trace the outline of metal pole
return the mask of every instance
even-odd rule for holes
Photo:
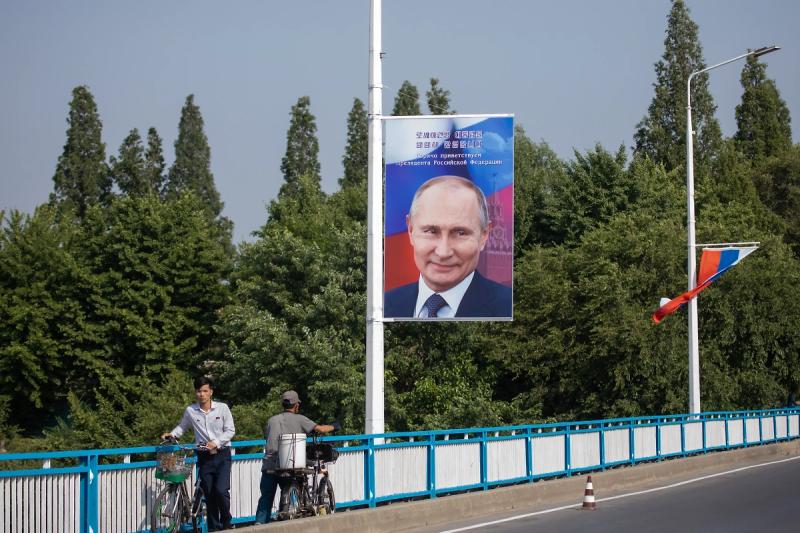
[[[382,159],[382,103],[381,0],[371,0],[370,31],[370,50],[368,121],[369,128],[368,165],[368,247],[367,270],[366,384],[366,405],[365,434],[377,434],[384,433],[384,337],[383,314],[383,240],[382,217],[383,184]]]
[[[687,174],[687,212],[688,260],[687,264],[688,280],[688,290],[694,289],[696,285],[696,251],[695,242],[696,238],[694,200],[693,145],[693,138],[691,108],[691,80],[695,74],[691,74],[687,83],[687,119],[686,140],[687,152],[686,156]],[[689,414],[695,414],[700,413],[699,347],[697,311],[697,298],[692,298],[688,305],[688,328],[689,386]]]
[[[759,56],[779,50],[779,46],[773,45],[754,50],[692,73],[687,80],[687,127],[686,131],[687,203],[687,232],[688,260],[687,264],[688,280],[688,290],[696,288],[696,239],[694,199],[693,144],[693,134],[691,108],[691,83],[694,77],[716,68],[749,56]],[[688,305],[688,347],[689,369],[689,414],[697,414],[701,413],[700,396],[699,342],[697,298],[692,298]]]

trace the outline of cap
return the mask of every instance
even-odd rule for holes
[[[281,399],[283,403],[287,403],[293,405],[300,403],[299,395],[294,390],[290,390],[285,392],[281,395]]]

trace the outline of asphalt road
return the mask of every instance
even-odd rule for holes
[[[720,532],[800,532],[800,456],[791,459],[748,466],[738,470],[733,466],[720,473],[671,484],[655,485],[639,491],[619,494],[603,494],[603,487],[594,482],[597,509],[593,511],[581,510],[582,495],[577,495],[577,503],[567,508],[558,505],[542,510],[526,510],[521,508],[513,514],[492,515],[468,521],[453,522],[445,526],[415,530],[415,533],[470,531],[486,531],[507,533],[528,532],[583,532],[590,533],[649,532],[685,533],[699,531],[711,533]]]

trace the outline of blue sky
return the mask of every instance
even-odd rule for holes
[[[266,204],[275,197],[283,179],[279,170],[291,108],[299,96],[308,95],[317,120],[324,190],[334,192],[342,170],[346,117],[355,96],[367,101],[368,77],[369,0],[273,0],[138,0],[134,2],[74,0],[35,1],[0,0],[0,208],[28,211],[47,200],[57,159],[63,148],[71,89],[88,84],[98,103],[107,155],[116,154],[124,137],[134,126],[143,133],[153,125],[164,139],[166,159],[171,164],[180,111],[187,94],[194,94],[204,118],[212,153],[212,170],[225,206],[224,214],[235,222],[234,240],[240,242],[266,221]],[[630,148],[635,125],[644,115],[653,96],[654,64],[661,55],[670,0],[563,0],[556,2],[525,0],[477,1],[383,0],[384,110],[390,113],[396,91],[407,78],[424,93],[432,76],[451,92],[453,108],[465,113],[513,113],[532,139],[546,142],[564,159],[572,158],[573,149],[583,152],[598,143],[613,151],[622,143]],[[699,26],[705,61],[709,65],[766,44],[782,44],[783,50],[765,57],[769,77],[774,79],[795,120],[800,120],[800,2],[789,0],[687,0],[692,17]],[[742,93],[739,77],[743,62],[714,70],[710,86],[724,135],[735,133],[735,110]],[[798,143],[800,128],[795,122],[793,137]]]

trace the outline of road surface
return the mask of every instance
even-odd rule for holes
[[[800,457],[769,461],[740,468],[728,467],[725,471],[672,483],[657,485],[641,490],[616,494],[603,494],[603,487],[594,482],[597,510],[581,510],[582,494],[576,495],[576,504],[556,505],[545,509],[527,510],[520,508],[517,512],[486,516],[468,521],[454,522],[434,528],[415,529],[414,533],[485,531],[508,533],[535,532],[570,532],[601,533],[634,532],[753,532],[800,532]]]

